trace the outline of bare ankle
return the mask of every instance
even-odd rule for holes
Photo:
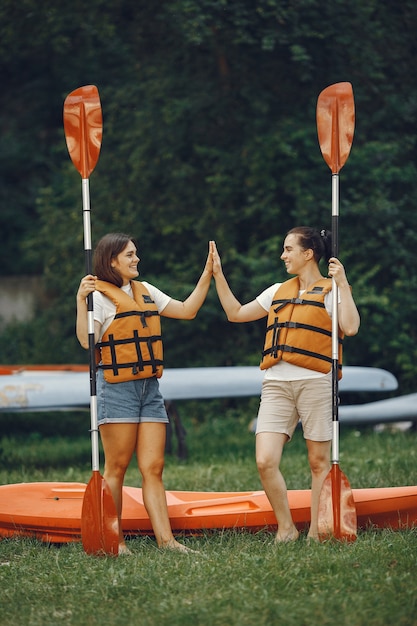
[[[299,533],[295,526],[291,528],[286,530],[282,529],[278,529],[278,531],[275,538],[275,543],[285,543],[292,542],[297,540],[299,536]]]

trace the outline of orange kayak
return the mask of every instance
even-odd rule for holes
[[[82,483],[41,482],[12,484],[0,486],[0,537],[10,537],[15,535],[35,537],[45,542],[62,543],[81,540],[81,507],[86,484]],[[276,521],[270,505],[263,491],[245,492],[201,492],[167,491],[167,500],[170,519],[174,533],[188,532],[197,533],[206,530],[237,528],[253,531],[263,528],[276,529]],[[381,528],[388,527],[394,529],[409,528],[417,525],[417,485],[384,488],[352,489],[358,517],[358,527],[364,529],[371,526]],[[124,534],[132,536],[153,534],[149,518],[144,507],[141,488],[128,487],[124,488],[122,522]],[[294,522],[301,531],[310,521],[310,490],[289,490],[288,496]]]

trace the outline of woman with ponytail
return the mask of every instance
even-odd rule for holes
[[[299,421],[302,425],[311,473],[311,522],[308,534],[309,539],[318,540],[318,504],[322,484],[329,471],[332,434],[332,277],[338,286],[339,366],[342,362],[342,342],[344,335],[353,336],[359,331],[360,319],[341,260],[331,256],[331,232],[302,226],[294,228],[286,234],[281,258],[287,271],[293,278],[270,286],[249,303],[242,305],[234,296],[223,273],[220,258],[215,243],[211,243],[213,258],[213,273],[219,298],[230,322],[248,322],[267,317],[265,342],[260,366],[265,372],[256,429],[256,461],[261,481],[278,523],[276,542],[296,541],[299,533],[293,521],[288,501],[286,484],[279,467],[285,444],[290,440]],[[323,277],[318,264],[323,257],[326,263],[328,277]]]

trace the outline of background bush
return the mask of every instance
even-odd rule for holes
[[[88,3],[46,0],[5,0],[0,7],[0,65],[3,87],[0,97],[0,273],[5,275],[42,274],[47,300],[30,323],[9,326],[0,335],[2,362],[82,362],[86,357],[74,338],[75,294],[84,266],[80,178],[67,155],[62,122],[63,98],[83,84],[97,84],[103,106],[104,134],[100,160],[90,180],[93,240],[112,230],[127,231],[138,238],[141,276],[179,299],[189,294],[204,264],[209,238],[217,241],[232,288],[242,301],[252,299],[265,287],[286,277],[279,256],[285,231],[298,223],[331,228],[331,176],[321,156],[316,134],[315,110],[318,93],[332,82],[351,81],[355,94],[356,126],[351,156],[341,173],[340,226],[340,256],[345,265],[363,321],[359,335],[345,342],[346,364],[384,366],[399,377],[402,392],[414,391],[417,355],[414,257],[417,246],[416,177],[416,148],[417,88],[413,71],[416,49],[417,5],[409,0],[384,2],[296,0],[161,0],[156,5],[142,0],[92,0]],[[263,323],[232,325],[226,321],[213,287],[196,321],[189,323],[164,320],[167,366],[258,364],[264,329]]]

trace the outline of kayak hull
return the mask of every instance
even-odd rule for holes
[[[39,482],[35,483],[20,483],[0,486],[0,537],[27,536],[51,543],[64,543],[81,540],[81,514],[83,498],[86,487],[84,483]],[[174,534],[185,533],[199,534],[203,531],[233,528],[254,531],[261,529],[277,530],[276,520],[264,491],[240,492],[205,492],[167,491],[167,501],[170,520]],[[357,489],[352,490],[357,513],[358,528],[390,528],[398,530],[417,526],[417,486],[402,486],[398,487]],[[143,502],[142,489],[125,486],[123,492],[122,528],[125,535],[133,536],[154,534]],[[294,522],[300,530],[308,526],[310,519],[310,490],[288,490],[288,497]]]
[[[31,411],[84,410],[90,407],[89,367],[80,365],[0,365],[0,411]],[[258,366],[230,366],[226,367],[166,368],[159,382],[161,394],[166,401],[197,399],[244,397],[260,396],[264,373]],[[359,423],[393,421],[408,419],[417,419],[415,393],[407,396],[374,402],[363,405],[340,406],[340,422]],[[349,366],[345,366],[339,386],[339,390],[342,395],[347,392],[394,392],[398,387],[398,380],[389,372],[380,368]]]

